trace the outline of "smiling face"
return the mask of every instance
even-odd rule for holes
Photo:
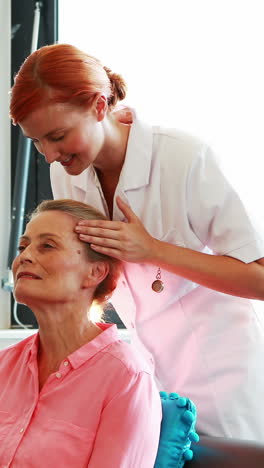
[[[25,136],[29,137],[33,142],[39,152],[44,155],[47,163],[53,163],[55,160],[62,164],[67,173],[71,175],[78,175],[96,160],[103,148],[104,142],[104,135],[101,123],[105,115],[105,103],[102,96],[90,109],[74,106],[67,103],[50,103],[42,106],[30,114],[19,124]]]
[[[19,252],[12,265],[14,280],[14,295],[17,301],[32,307],[37,304],[46,303],[76,304],[80,300],[85,300],[92,295],[97,284],[91,273],[93,265],[88,259],[85,245],[79,241],[77,235],[73,232],[77,220],[69,214],[58,211],[47,211],[37,214],[27,225],[26,230],[20,241]]]

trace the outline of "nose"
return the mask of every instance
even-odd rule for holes
[[[48,153],[44,154],[45,159],[46,163],[50,164],[54,162],[60,157],[60,153],[56,152],[57,153],[51,153],[53,154]]]
[[[19,266],[23,265],[30,264],[34,263],[33,254],[32,250],[29,245],[26,248],[15,257],[12,263],[12,270],[13,276],[15,279]]]
[[[24,248],[19,254],[16,258],[17,258],[20,264],[28,262],[29,263],[34,263],[34,261],[36,250],[36,246],[34,246],[32,242],[31,243],[24,247]]]
[[[20,254],[18,258],[20,264],[28,263],[32,263],[33,261],[32,248],[31,250],[30,246],[27,246]]]
[[[39,152],[45,157],[45,161],[49,164],[53,163],[55,161],[60,157],[60,153],[57,151],[56,150],[52,144],[44,143],[43,142],[39,148]]]

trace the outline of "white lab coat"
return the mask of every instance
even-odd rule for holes
[[[162,279],[165,286],[163,292],[157,294],[150,288],[158,269],[153,265],[125,263],[125,271],[112,298],[113,304],[131,334],[132,341],[142,352],[152,365],[161,389],[169,392],[174,391],[189,397],[196,403],[198,410],[198,431],[205,434],[258,440],[264,442],[264,408],[263,404],[264,386],[264,333],[250,301],[214,291],[162,270]],[[125,161],[115,194],[128,203],[152,236],[170,243],[204,252],[231,256],[248,263],[264,256],[264,245],[255,230],[240,200],[219,169],[210,148],[193,137],[174,130],[147,126],[135,118],[130,133]],[[72,198],[93,205],[108,215],[108,210],[95,170],[91,167],[78,176],[69,176],[60,164],[54,163],[51,167],[51,179],[54,198]],[[123,216],[114,202],[113,219],[124,220]]]

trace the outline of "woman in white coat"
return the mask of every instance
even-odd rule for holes
[[[58,44],[41,48],[27,58],[16,77],[11,99],[11,116],[15,124],[19,124],[25,136],[32,139],[37,149],[51,166],[51,181],[55,199],[68,197],[89,203],[105,213],[109,221],[85,221],[75,226],[80,238],[95,250],[125,261],[125,270],[111,301],[131,334],[131,340],[142,352],[153,367],[160,389],[167,391],[175,391],[190,397],[198,406],[198,431],[208,435],[233,437],[264,441],[264,427],[262,415],[264,340],[263,331],[249,299],[264,300],[264,246],[238,196],[220,171],[210,148],[193,137],[176,130],[150,126],[140,121],[131,109],[118,110],[117,105],[125,96],[126,87],[122,78],[105,67],[96,59],[69,45]]]

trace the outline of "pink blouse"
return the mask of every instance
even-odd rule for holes
[[[45,468],[49,467],[68,468],[153,468],[157,451],[160,430],[161,408],[159,394],[150,371],[142,360],[128,344],[120,341],[115,325],[97,324],[103,329],[102,333],[70,355],[62,362],[58,371],[50,376],[39,393],[37,357],[39,338],[38,333],[0,352],[0,468]]]

